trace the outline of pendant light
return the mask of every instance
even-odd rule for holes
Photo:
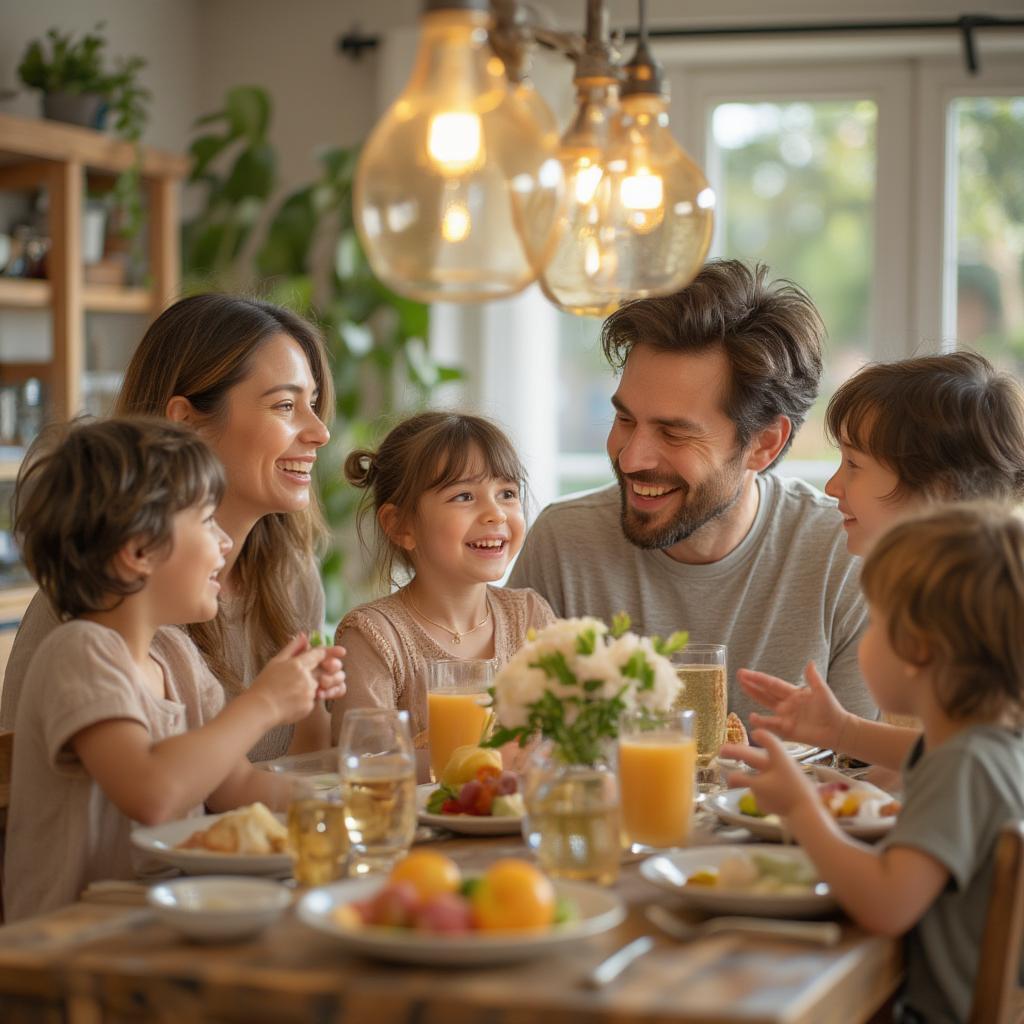
[[[600,282],[610,298],[625,300],[672,293],[686,286],[700,270],[710,245],[713,223],[714,195],[699,167],[675,141],[669,127],[667,90],[661,66],[648,51],[645,0],[640,0],[640,32],[636,52],[626,67],[620,107],[612,129],[606,164],[610,201],[603,212],[607,234],[614,238],[618,258]]]
[[[563,192],[563,172],[555,153],[557,142],[553,115],[528,83],[510,86],[503,63],[489,46],[487,0],[425,0],[420,43],[413,71],[405,90],[377,124],[361,154],[354,186],[354,210],[357,229],[375,274],[396,292],[421,301],[484,301],[513,295],[535,280],[554,252]]]
[[[562,309],[578,315],[604,317],[619,303],[610,285],[618,257],[614,235],[607,230],[611,192],[606,167],[613,126],[619,109],[619,83],[609,50],[607,10],[599,0],[589,0],[587,12],[586,48],[577,59],[575,76],[576,106],[574,116],[560,143],[558,154],[566,182],[566,196],[559,228],[559,238],[553,258],[541,276],[541,287],[547,298]]]

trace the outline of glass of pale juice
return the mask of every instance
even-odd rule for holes
[[[728,693],[726,659],[727,647],[721,644],[688,644],[683,650],[672,655],[672,661],[682,685],[673,707],[679,710],[689,709],[697,712],[694,727],[698,771],[697,776],[701,790],[713,789],[718,778],[711,766],[726,738],[726,723],[728,712]]]
[[[431,772],[435,781],[439,780],[454,750],[461,746],[478,744],[483,737],[491,719],[489,689],[494,673],[494,662],[490,660],[452,660],[429,661],[427,668],[428,739]]]
[[[631,843],[654,848],[683,847],[689,840],[694,801],[694,789],[697,749],[694,733],[695,713],[691,710],[656,712],[641,710],[624,714],[619,720],[618,766],[621,810],[624,829]]]
[[[339,744],[340,791],[350,846],[349,875],[362,875],[388,871],[396,860],[407,852],[413,841],[417,819],[415,759],[407,711],[394,709],[365,708],[348,710],[343,718]]]
[[[349,851],[349,841],[343,805],[337,786],[326,788],[308,776],[285,775],[285,780],[288,787],[288,808],[287,812],[288,846],[292,861],[295,880],[301,886],[320,886],[344,877],[346,873]]]

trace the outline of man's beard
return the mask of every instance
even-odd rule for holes
[[[632,474],[627,478],[619,469],[617,460],[613,460],[613,467],[619,484],[621,505],[620,520],[623,533],[629,542],[643,549],[667,549],[684,540],[711,521],[724,515],[736,504],[742,491],[743,475],[741,464],[743,453],[739,452],[718,471],[693,489],[680,477],[669,479],[645,472]],[[658,523],[659,513],[647,513],[630,506],[627,494],[631,483],[677,488],[682,496],[681,505],[669,522]]]

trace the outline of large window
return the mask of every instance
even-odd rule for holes
[[[672,130],[706,172],[719,200],[712,255],[765,261],[774,277],[788,277],[809,291],[828,327],[822,394],[782,470],[823,484],[836,460],[822,433],[822,408],[834,389],[866,360],[887,360],[969,346],[1024,375],[1024,45],[1008,36],[982,48],[982,73],[974,77],[965,72],[954,36],[942,40],[946,55],[935,56],[936,41],[889,36],[872,51],[864,38],[746,42],[709,47],[706,42],[658,45],[672,89]],[[599,323],[559,314],[536,294],[507,303],[481,336],[472,329],[464,338],[468,352],[486,351],[479,391],[468,399],[503,419],[522,443],[540,501],[611,480],[605,447],[614,379],[599,350]],[[523,364],[529,369],[526,389],[511,387]]]
[[[949,176],[955,237],[947,250],[953,267],[947,267],[947,280],[955,281],[954,312],[957,344],[981,351],[995,363],[1024,377],[1024,95],[1013,97],[960,97],[949,105]]]

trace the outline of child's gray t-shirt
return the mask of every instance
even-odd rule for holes
[[[902,997],[928,1023],[966,1021],[970,1008],[992,883],[995,847],[1004,824],[1024,818],[1024,737],[1021,732],[989,725],[967,728],[933,750],[925,751],[922,739],[913,748],[904,767],[904,805],[895,826],[880,844],[883,848],[911,847],[931,855],[951,872],[947,886],[906,938],[906,977]]]

